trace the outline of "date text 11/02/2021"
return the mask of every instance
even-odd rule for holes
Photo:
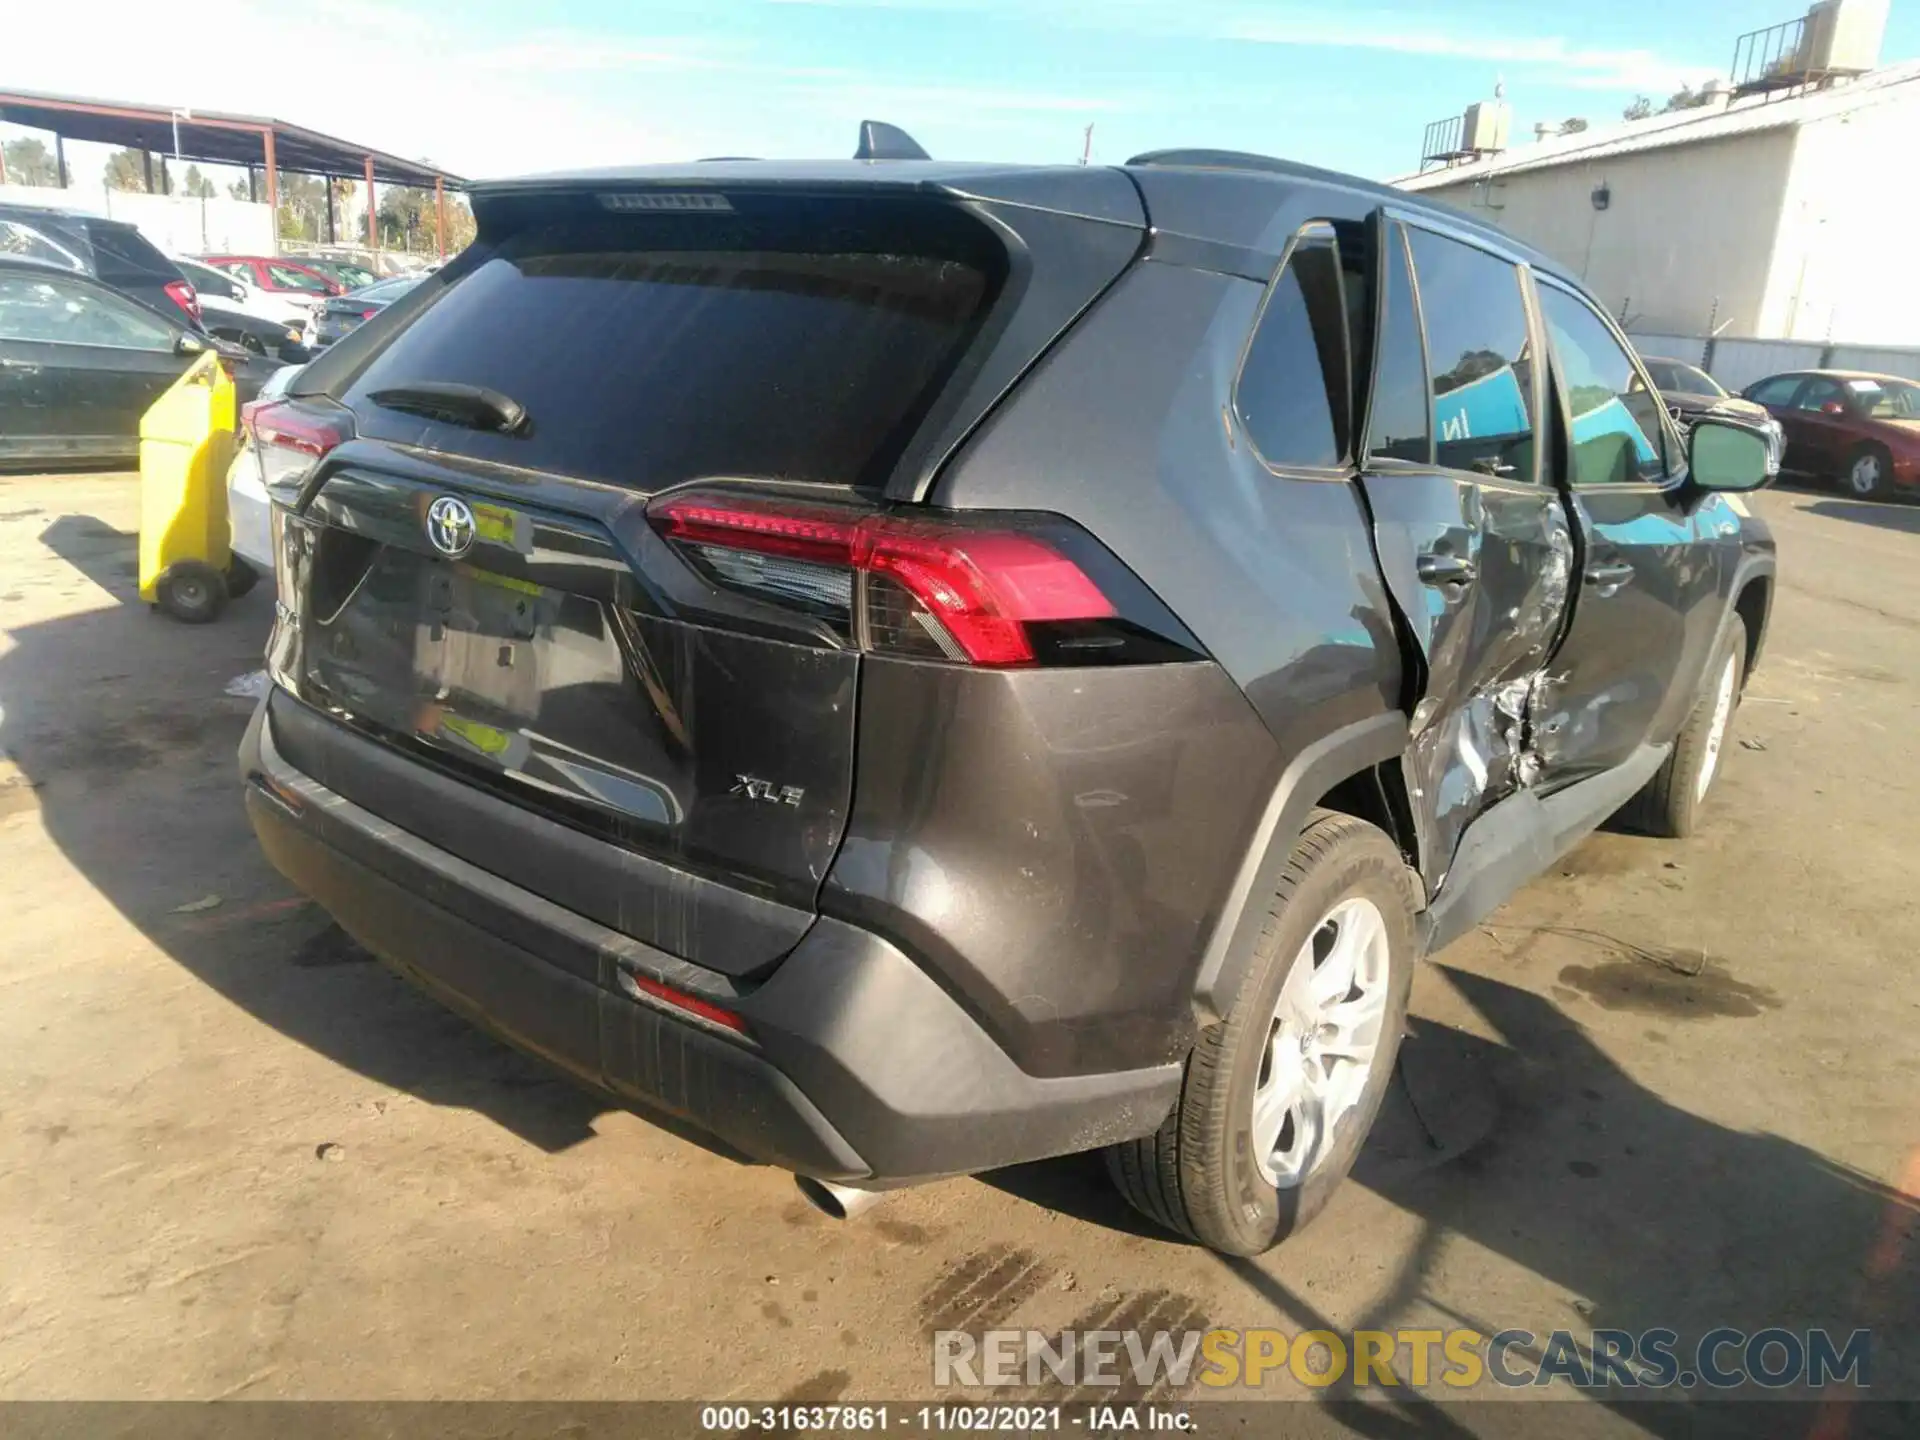
[[[1098,1433],[1132,1430],[1173,1434],[1195,1429],[1189,1413],[1180,1407],[1146,1404],[1040,1405],[949,1404],[917,1406],[810,1404],[718,1405],[701,1408],[701,1430],[727,1433],[809,1431],[881,1433],[895,1428],[923,1432],[1002,1432],[1026,1434],[1081,1429]]]

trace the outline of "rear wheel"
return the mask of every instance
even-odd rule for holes
[[[1704,677],[1702,689],[1669,757],[1639,797],[1632,821],[1653,835],[1682,839],[1695,831],[1698,814],[1720,770],[1722,752],[1730,734],[1732,717],[1738,706],[1744,667],[1746,635],[1742,620],[1734,615]]]
[[[1245,980],[1224,1021],[1204,1031],[1189,1058],[1180,1103],[1155,1135],[1109,1148],[1109,1169],[1125,1198],[1149,1217],[1222,1253],[1251,1256],[1272,1248],[1303,1227],[1319,1212],[1351,1168],[1385,1094],[1404,1025],[1415,948],[1412,894],[1398,847],[1379,829],[1345,815],[1317,811],[1286,866]]]
[[[1876,498],[1883,494],[1891,478],[1891,460],[1888,452],[1876,445],[1861,445],[1848,459],[1842,475],[1843,484],[1850,493],[1860,498]]]
[[[192,624],[208,623],[218,617],[228,597],[225,577],[211,566],[198,562],[183,562],[172,567],[157,586],[157,605],[176,620]]]

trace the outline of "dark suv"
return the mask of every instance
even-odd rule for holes
[[[1105,1146],[1120,1187],[1147,1215],[1227,1252],[1263,1251],[1310,1218],[1351,1165],[1389,1080],[1416,958],[1448,943],[1616,811],[1666,835],[1691,829],[1768,620],[1774,545],[1737,497],[1768,478],[1763,431],[1707,418],[1682,448],[1618,329],[1563,268],[1451,210],[1372,184],[1260,157],[1169,151],[1116,167],[1028,168],[926,162],[712,163],[498,183],[474,191],[478,243],[327,351],[249,423],[275,497],[281,612],[268,659],[275,684],[243,743],[247,807],[271,860],[372,951],[459,1010],[610,1093],[702,1126],[751,1158],[790,1169],[830,1212],[894,1185]]]

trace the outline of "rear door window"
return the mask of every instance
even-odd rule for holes
[[[972,335],[998,281],[1005,249],[973,220],[945,207],[767,201],[758,212],[692,216],[572,214],[504,238],[486,261],[428,304],[356,376],[343,397],[359,417],[361,433],[649,491],[701,476],[763,477],[879,488]],[[502,436],[381,408],[369,395],[416,382],[453,382],[488,388],[520,402],[530,418],[529,434]]]
[[[1369,408],[1368,458],[1388,458],[1426,464],[1432,461],[1426,364],[1408,263],[1403,227],[1390,224],[1381,269],[1384,288],[1384,302],[1378,344],[1378,360]]]
[[[1516,266],[1488,252],[1420,228],[1410,228],[1409,238],[1425,328],[1438,464],[1502,479],[1527,481],[1535,479],[1532,402],[1532,361],[1528,320]]]
[[[1345,461],[1349,384],[1345,310],[1339,257],[1332,228],[1314,225],[1300,235],[1284,269],[1274,279],[1244,362],[1234,400],[1243,422],[1262,459],[1275,466],[1332,467]]]

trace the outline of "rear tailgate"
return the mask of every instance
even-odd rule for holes
[[[761,185],[681,213],[568,189],[481,206],[476,252],[342,340],[295,381],[310,414],[342,406],[357,437],[331,450],[308,479],[299,515],[288,515],[274,669],[282,683],[324,716],[275,724],[286,757],[364,807],[476,864],[647,943],[737,977],[758,975],[798,937],[842,836],[850,803],[859,654],[848,637],[848,596],[810,570],[756,560],[744,590],[694,566],[646,522],[647,499],[690,482],[877,505],[968,422],[955,390],[1019,368],[1000,352],[1011,336],[1029,362],[1132,258],[1139,228],[938,195],[841,193]],[[517,426],[488,424],[415,392],[447,383],[510,399],[526,413]],[[1020,219],[1054,248],[1064,225],[1094,232],[1040,285]],[[1022,328],[1017,310],[1040,299],[1060,318]]]

